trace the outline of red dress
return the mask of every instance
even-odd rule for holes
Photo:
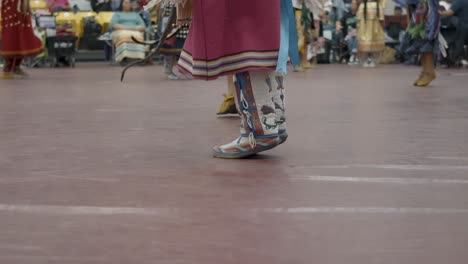
[[[22,11],[28,0],[2,0],[1,15],[1,21],[2,47],[1,54],[4,59],[17,58],[21,58],[35,56],[42,52],[43,48],[43,45],[39,38],[34,34],[31,22],[31,14],[29,9],[25,16]]]

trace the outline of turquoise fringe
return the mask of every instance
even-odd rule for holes
[[[298,48],[298,38],[296,25],[296,21],[292,4],[292,0],[281,0],[281,24],[280,43],[280,47],[278,60],[276,72],[283,75],[287,73],[287,66],[289,57],[294,68],[300,64],[300,60]]]

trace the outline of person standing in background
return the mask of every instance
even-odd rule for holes
[[[312,65],[317,64],[317,58],[319,51],[323,49],[324,42],[323,35],[320,34],[321,30],[321,25],[320,18],[323,14],[325,5],[324,4],[325,0],[306,0],[310,3],[309,8],[311,11],[314,25],[312,31],[312,43],[309,47],[309,54],[308,59],[312,61]]]
[[[293,70],[300,72],[313,67],[309,62],[307,58],[308,47],[313,41],[313,37],[314,21],[313,16],[309,7],[309,2],[305,0],[292,0],[293,5],[296,19],[297,30],[298,36],[298,46],[300,57],[301,62],[300,66],[297,67]]]
[[[25,57],[33,57],[41,53],[44,47],[40,39],[36,37],[33,31],[29,1],[30,0],[3,0],[1,7],[1,38],[2,40],[1,55],[4,59],[4,63],[2,75],[2,79],[9,79],[27,77],[27,75],[20,67],[22,62]]]
[[[189,25],[176,25],[174,22],[176,21],[170,21],[172,11],[176,12],[176,5],[169,3],[163,3],[159,9],[158,20],[158,27],[160,30],[160,35],[166,28],[171,32],[177,30],[177,33],[170,38],[166,39],[160,50],[160,54],[161,54],[163,58],[164,72],[169,80],[182,80],[173,70],[176,65],[180,55],[189,31]]]
[[[385,50],[385,35],[383,26],[384,18],[384,5],[382,0],[363,0],[360,5],[357,13],[358,25],[358,47],[362,57],[361,61],[364,67],[375,67],[378,60],[378,55]]]

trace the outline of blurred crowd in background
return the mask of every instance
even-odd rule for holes
[[[144,12],[143,7],[147,4],[147,0],[30,0],[34,32],[42,41],[46,48],[43,53],[24,62],[28,67],[59,66],[74,66],[77,60],[105,60],[113,64],[125,64],[134,59],[143,59],[148,47],[130,41],[130,35],[142,40],[156,40],[166,25],[163,20],[164,12],[160,6]],[[373,67],[377,64],[401,63],[418,64],[418,56],[406,56],[400,48],[408,22],[406,2],[374,0],[292,0],[296,10],[301,58],[303,62],[296,70],[303,71],[315,64],[335,63]],[[441,32],[448,45],[446,57],[440,54],[439,65],[450,67],[467,66],[468,14],[468,0],[440,0],[440,11],[443,16],[441,26]],[[365,20],[372,20],[363,9],[376,4],[377,15],[374,24],[365,22]],[[375,35],[365,36],[378,27],[382,28],[383,45],[375,41]],[[114,29],[124,29],[128,33],[117,36],[112,34]],[[374,57],[373,49],[378,49]],[[130,31],[138,32],[131,35]],[[368,44],[366,38],[371,38]]]

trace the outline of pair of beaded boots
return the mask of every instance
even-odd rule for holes
[[[264,151],[269,150],[285,142],[288,136],[286,129],[285,106],[285,101],[283,81],[283,77],[279,76],[273,71],[253,71],[240,73],[235,75],[235,98],[237,108],[241,118],[240,136],[232,142],[221,146],[214,147],[212,151],[213,156],[217,158],[236,159],[248,157]]]

